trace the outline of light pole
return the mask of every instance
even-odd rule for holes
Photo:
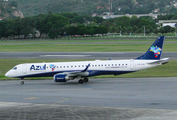
[[[144,37],[145,35],[145,24],[144,26]]]
[[[123,36],[121,34],[121,30],[122,30],[121,26],[119,26],[120,30],[120,36]]]
[[[177,22],[175,25],[175,35],[176,37],[177,27]]]

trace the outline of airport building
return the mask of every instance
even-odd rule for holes
[[[116,18],[120,17],[125,16],[129,17],[136,16],[139,18],[139,17],[148,16],[154,18],[152,19],[156,19],[158,15],[163,15],[161,14],[155,14],[151,13],[147,14],[132,14],[118,15],[114,15],[108,12],[104,12],[103,15],[104,13],[103,17],[102,15],[103,19]],[[106,15],[105,16],[105,14],[106,14]]]
[[[165,26],[176,27],[175,24],[177,24],[177,20],[159,20],[159,24],[162,24],[160,25],[164,27]]]

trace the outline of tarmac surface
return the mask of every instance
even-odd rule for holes
[[[78,84],[77,80],[64,83],[56,83],[52,80],[26,80],[24,85],[20,85],[20,81],[16,80],[6,81],[0,81],[0,119],[5,120],[67,120],[177,120],[177,88],[176,90],[177,83],[177,77],[171,77],[169,78],[110,78],[92,79],[87,83],[82,84]],[[72,60],[77,59],[97,59],[106,60],[111,58],[114,59],[128,59],[135,58],[141,56],[145,52],[92,52],[30,52],[0,52],[0,59],[68,59]],[[177,52],[163,52],[162,56],[163,58],[168,57],[172,60],[177,60]]]
[[[68,59],[72,60],[77,59],[96,59],[107,60],[111,58],[114,59],[127,59],[136,58],[144,54],[146,52],[0,52],[0,59]],[[170,58],[170,60],[177,60],[177,52],[163,52],[162,57],[163,58]]]
[[[50,119],[55,120],[55,119],[64,120],[68,119],[69,120],[92,120],[97,119],[106,120],[110,119],[125,120],[177,120],[177,88],[176,90],[177,82],[177,77],[170,77],[168,78],[104,78],[90,79],[89,83],[79,84],[78,85],[77,80],[71,81],[64,83],[56,83],[52,80],[26,80],[24,85],[20,85],[20,81],[16,80],[6,81],[0,81],[0,119],[21,120],[34,120],[32,119],[46,120]]]

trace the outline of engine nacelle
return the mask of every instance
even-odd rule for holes
[[[70,79],[69,78],[67,75],[63,74],[58,74],[54,75],[54,81],[57,82],[65,82]]]

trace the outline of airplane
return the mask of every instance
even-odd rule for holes
[[[102,60],[88,61],[68,62],[62,62],[42,63],[29,63],[21,64],[17,65],[10,70],[5,74],[6,77],[19,78],[23,81],[21,81],[22,86],[24,83],[23,79],[29,77],[53,77],[54,81],[57,82],[66,82],[70,80],[79,79],[78,83],[82,84],[89,81],[88,77],[102,75],[117,75],[129,73],[134,72],[145,69],[161,65],[168,63],[169,58],[165,58],[161,59],[162,52],[163,48],[163,44],[165,39],[165,36],[159,36],[155,41],[150,47],[145,54],[139,57],[134,59],[120,60]]]

